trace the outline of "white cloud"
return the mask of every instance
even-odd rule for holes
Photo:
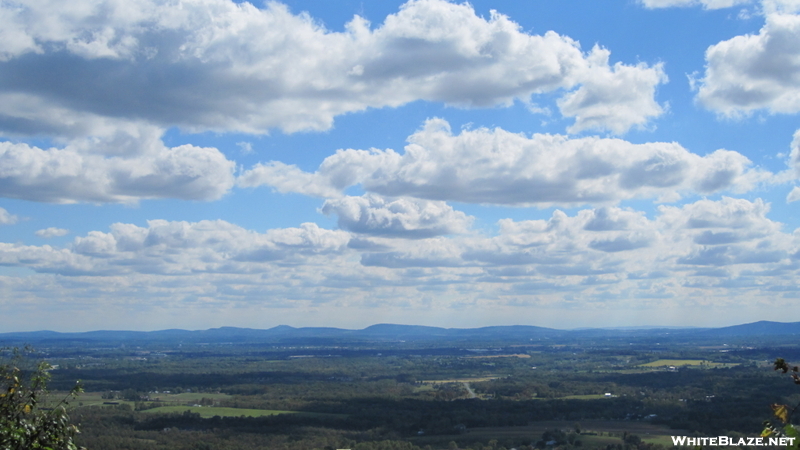
[[[362,254],[360,262],[365,267],[380,267],[392,269],[421,268],[455,268],[463,266],[475,265],[462,259],[463,242],[455,242],[449,239],[439,237],[415,242],[405,242],[391,251],[377,252],[369,252]],[[423,285],[425,280],[418,280]]]
[[[141,120],[127,120],[79,110],[54,103],[43,97],[29,93],[13,92],[5,92],[0,82],[0,133],[9,136],[19,137],[34,136],[52,136],[60,142],[92,136],[107,138],[115,134],[126,134],[132,136],[151,133],[158,127],[148,126]]]
[[[765,284],[790,282],[798,267],[795,260],[800,244],[800,239],[781,232],[781,225],[768,219],[769,206],[760,200],[754,202],[724,197],[718,201],[703,200],[680,207],[661,206],[657,217],[651,221],[640,212],[612,207],[584,210],[571,217],[557,210],[549,220],[514,221],[509,219],[500,220],[500,234],[492,238],[466,238],[440,241],[433,245],[426,242],[405,245],[400,249],[365,254],[362,258],[363,264],[393,268],[418,267],[438,267],[449,270],[460,266],[463,276],[480,267],[490,276],[481,281],[493,283],[539,283],[540,288],[549,283],[549,290],[580,289],[579,285],[591,281],[630,287],[631,279],[666,278],[688,285],[713,276],[718,284],[719,273],[698,271],[702,268],[725,267],[725,277],[734,280],[745,275],[763,273]]]
[[[759,199],[753,202],[741,199],[724,197],[719,201],[702,200],[679,208],[662,206],[660,219],[673,233],[671,239],[674,245],[681,240],[685,242],[691,238],[692,245],[685,244],[678,247],[682,255],[677,259],[676,263],[692,266],[726,267],[742,272],[741,265],[756,264],[772,264],[775,270],[796,270],[790,260],[791,255],[797,251],[797,241],[780,232],[781,225],[766,218],[770,206]]]
[[[230,273],[251,273],[263,263],[295,263],[299,260],[312,265],[314,256],[343,252],[349,240],[349,235],[341,231],[324,230],[313,224],[304,224],[297,228],[275,229],[262,233],[253,232],[221,220],[191,223],[151,220],[147,227],[118,223],[111,226],[110,232],[92,231],[85,236],[76,237],[69,248],[57,249],[46,245],[40,247],[17,244],[0,243],[0,263],[10,265],[23,265],[41,272],[68,275],[84,275],[111,276],[133,274],[184,275],[207,272]]]
[[[243,154],[252,154],[254,151],[251,143],[249,142],[237,142],[236,145],[240,148],[240,152]]]
[[[800,179],[800,128],[794,133],[788,154],[783,152],[777,153],[776,157],[783,159],[785,158],[786,165],[788,166],[787,170],[776,173],[772,178],[772,183],[779,184],[790,183]],[[794,200],[789,200],[794,194],[791,192],[787,198],[787,202],[791,202]]]
[[[565,136],[536,134],[530,137],[497,129],[464,130],[458,135],[453,135],[447,122],[441,119],[431,119],[421,130],[410,136],[403,155],[391,150],[340,150],[324,160],[315,173],[306,173],[295,167],[276,162],[258,165],[242,174],[238,183],[243,186],[269,185],[281,192],[297,192],[315,196],[333,197],[349,186],[360,184],[367,191],[393,197],[407,196],[424,199],[473,203],[546,206],[609,203],[631,198],[674,196],[682,192],[710,193],[726,190],[746,190],[771,175],[750,168],[751,162],[741,154],[725,150],[718,150],[703,157],[691,153],[676,143],[633,144],[624,140],[593,137],[572,139]]]
[[[0,207],[0,225],[9,225],[14,224],[18,221],[18,217],[9,213],[4,208]]]
[[[800,201],[800,187],[796,186],[795,186],[790,192],[787,196],[786,201],[788,203],[792,203],[798,201]]]
[[[338,215],[338,224],[341,229],[359,233],[391,237],[418,238],[426,238],[440,235],[466,232],[471,222],[472,218],[441,201],[432,201],[407,198],[388,199],[372,194],[359,197],[347,197],[326,201],[320,211],[327,215],[334,214]]]
[[[765,25],[758,34],[737,36],[709,47],[706,53],[707,69],[699,85],[698,100],[706,107],[727,116],[737,116],[765,108],[772,113],[800,113],[800,20],[800,14],[767,14]]]
[[[38,237],[48,238],[64,236],[68,234],[69,230],[61,228],[51,227],[47,227],[49,228],[37,230],[35,233]]]
[[[109,135],[74,140],[62,148],[43,149],[23,143],[0,142],[0,196],[11,198],[58,203],[84,202],[134,202],[142,198],[175,198],[197,200],[218,199],[230,189],[234,182],[233,172],[236,165],[216,149],[185,145],[168,148],[159,139],[158,130],[148,128],[138,129],[129,130],[121,129]]]
[[[800,178],[800,128],[794,134],[793,140],[791,144],[791,147],[788,164],[795,174],[797,178]]]
[[[268,185],[282,193],[294,192],[317,197],[336,197],[341,195],[341,189],[357,183],[358,179],[348,172],[351,168],[345,167],[339,168],[347,178],[342,180],[341,186],[331,186],[330,183],[336,182],[336,178],[332,176],[323,178],[317,174],[310,174],[305,172],[293,165],[289,165],[276,161],[266,163],[259,163],[243,173],[237,179],[237,184],[241,187],[255,187],[263,185]],[[356,151],[349,150],[346,152],[351,153]],[[359,169],[355,165],[354,170]]]
[[[642,213],[614,207],[605,207],[592,210],[582,210],[575,216],[571,217],[561,211],[555,211],[549,220],[516,221],[505,219],[500,221],[500,234],[494,238],[472,242],[463,254],[463,258],[491,267],[515,266],[527,268],[521,272],[498,271],[487,268],[488,273],[501,277],[493,281],[506,283],[524,281],[519,277],[527,278],[527,282],[545,283],[556,281],[550,289],[580,283],[580,279],[568,277],[598,277],[620,281],[628,270],[641,270],[654,264],[652,256],[656,248],[660,249],[661,237],[654,222],[648,221]],[[565,278],[553,280],[551,276],[561,276]],[[626,261],[636,262],[629,266]]]
[[[306,14],[292,14],[285,5],[270,2],[262,9],[228,0],[193,0],[176,3],[141,0],[126,1],[99,0],[69,4],[26,1],[0,4],[0,61],[5,75],[0,82],[0,97],[24,107],[0,107],[0,130],[12,134],[62,133],[69,136],[98,125],[103,119],[140,120],[162,127],[178,126],[191,130],[241,131],[259,134],[276,127],[288,131],[329,129],[336,115],[424,100],[466,107],[488,107],[529,101],[532,95],[568,89],[562,102],[564,114],[577,120],[572,130],[598,129],[622,133],[661,114],[661,107],[653,100],[655,86],[666,81],[661,66],[608,64],[608,51],[597,47],[585,55],[576,41],[553,32],[531,36],[509,18],[493,12],[487,20],[476,15],[470,4],[453,4],[442,0],[412,0],[375,28],[358,16],[348,23],[344,32],[327,31]],[[614,108],[601,108],[594,99],[613,97]]]
[[[652,9],[678,7],[688,7],[701,6],[705,9],[710,10],[728,8],[739,5],[744,5],[756,3],[760,5],[761,9],[760,13],[767,14],[779,13],[790,14],[800,12],[800,0],[638,0],[644,7]],[[750,14],[749,10],[743,9],[740,13],[740,18],[749,18]]]
[[[768,14],[774,13],[791,14],[800,12],[800,0],[761,0],[764,12]]]
[[[692,230],[694,240],[704,244],[725,243],[735,242],[773,235],[780,231],[780,224],[769,220],[766,216],[770,209],[769,205],[760,199],[752,202],[744,199],[736,199],[724,196],[720,201],[702,200],[681,207],[661,206],[659,210],[661,214],[659,220],[671,228],[678,229]],[[719,242],[715,242],[715,238],[719,238]]]
[[[649,68],[644,64],[629,66],[618,63],[613,66],[608,66],[609,51],[595,47],[588,59],[593,75],[584,82],[580,88],[563,96],[558,102],[559,109],[564,116],[577,118],[574,124],[567,129],[571,134],[586,130],[608,130],[618,134],[623,134],[633,126],[643,126],[652,118],[660,116],[664,109],[654,100],[656,86],[668,82],[661,63]]]
[[[800,267],[800,229],[793,234],[781,232],[781,225],[768,219],[769,204],[723,197],[720,201],[703,200],[678,207],[662,206],[653,219],[636,210],[613,207],[580,210],[572,216],[556,210],[548,220],[501,220],[497,236],[465,235],[413,239],[369,233],[372,246],[350,245],[354,236],[347,231],[322,229],[312,224],[257,233],[224,221],[178,222],[155,220],[142,227],[130,224],[114,224],[108,232],[95,231],[75,238],[67,248],[0,243],[0,265],[25,267],[36,271],[25,287],[0,277],[0,289],[20,300],[36,289],[36,298],[59,297],[69,301],[114,303],[114,299],[137,303],[137,308],[164,307],[179,308],[188,302],[202,302],[203,307],[261,304],[291,308],[319,304],[359,307],[367,305],[386,306],[418,301],[421,292],[436,291],[435,307],[447,309],[458,303],[481,303],[483,308],[514,306],[524,300],[564,305],[565,300],[586,308],[599,301],[604,307],[637,308],[643,305],[671,305],[691,303],[696,299],[732,305],[776,302],[775,291],[796,289],[797,272]]]
[[[638,0],[647,8],[659,8],[680,7],[701,6],[705,9],[710,9],[708,10],[727,8],[737,5],[751,3],[751,0]]]

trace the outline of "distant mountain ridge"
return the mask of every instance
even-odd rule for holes
[[[70,333],[47,331],[0,333],[0,345],[14,342],[35,343],[45,343],[51,341],[118,342],[150,341],[155,342],[217,343],[272,342],[307,340],[318,343],[326,341],[346,340],[363,341],[375,340],[382,341],[407,340],[411,341],[430,340],[534,340],[562,338],[637,337],[655,337],[660,336],[710,338],[800,335],[800,322],[785,323],[781,322],[760,321],[752,323],[716,328],[640,328],[608,329],[600,328],[569,330],[524,325],[502,326],[490,326],[478,328],[446,328],[416,325],[376,324],[360,330],[355,330],[327,327],[306,327],[298,328],[282,325],[267,329],[224,327],[196,331],[176,329],[153,331],[118,331],[104,330]]]
[[[739,336],[743,335],[754,336],[787,335],[800,335],[800,322],[794,322],[790,323],[767,321],[756,322],[731,326],[706,330],[703,332],[722,336]]]
[[[68,339],[94,341],[119,340],[151,340],[155,341],[181,339],[196,342],[238,342],[263,339],[296,338],[357,338],[386,340],[405,339],[463,338],[476,337],[496,337],[500,338],[548,335],[554,336],[569,333],[566,331],[534,326],[496,326],[470,329],[446,328],[414,325],[376,324],[360,330],[354,330],[329,327],[306,327],[298,328],[282,325],[267,329],[224,327],[193,331],[175,329],[156,331],[114,331],[104,330],[84,332],[63,333],[48,331],[0,333],[0,343],[4,340],[18,340],[39,341]]]

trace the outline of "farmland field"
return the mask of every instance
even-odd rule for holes
[[[665,426],[652,424],[644,422],[593,420],[585,421],[546,421],[536,422],[526,426],[508,427],[485,427],[471,429],[467,435],[460,438],[451,436],[446,440],[453,440],[458,443],[472,441],[477,442],[495,439],[499,441],[510,440],[535,440],[548,430],[561,430],[567,432],[574,432],[576,425],[580,427],[581,433],[576,437],[582,442],[582,446],[592,448],[613,445],[623,444],[622,436],[626,433],[638,435],[645,442],[668,446],[672,445],[670,436],[687,434],[686,430],[675,430]],[[445,439],[425,438],[413,439],[420,444],[446,444]]]
[[[659,360],[639,365],[639,367],[664,367],[673,366],[677,367],[688,366],[701,366],[711,368],[733,367],[738,364],[722,363],[713,362],[705,360],[683,359],[659,359]]]
[[[208,407],[186,406],[163,406],[142,411],[148,413],[182,413],[186,411],[200,414],[201,417],[206,418],[217,416],[224,417],[259,417],[283,414],[294,414],[319,415],[319,413],[304,413],[296,411],[266,410],[225,407]]]
[[[484,377],[473,377],[457,378],[453,378],[437,380],[422,380],[421,382],[424,384],[433,384],[456,383],[466,383],[490,381],[501,377],[499,376],[488,376]]]
[[[70,416],[82,428],[78,443],[91,450],[306,450],[331,448],[424,450],[547,449],[547,444],[567,450],[661,450],[672,448],[671,435],[757,435],[771,416],[770,404],[797,405],[798,387],[771,369],[776,358],[800,363],[800,352],[793,336],[770,347],[754,348],[752,339],[735,347],[726,336],[726,346],[714,346],[718,341],[668,341],[664,336],[636,338],[627,334],[616,340],[537,340],[537,352],[520,351],[521,340],[481,342],[477,340],[403,342],[376,340],[348,342],[304,338],[296,343],[190,345],[139,342],[94,347],[47,347],[48,361],[59,368],[52,370],[52,389],[43,406],[59,402],[78,379],[87,390],[70,403]],[[166,355],[143,359],[150,345]],[[474,348],[487,349],[475,356]]]

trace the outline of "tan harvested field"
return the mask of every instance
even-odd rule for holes
[[[528,358],[532,357],[528,354],[505,354],[501,355],[490,355],[478,356],[474,356],[462,357],[465,359],[478,359],[499,358],[508,358],[512,357],[517,358]]]
[[[659,360],[644,364],[639,365],[639,367],[649,367],[653,368],[658,367],[664,367],[673,366],[677,367],[688,366],[701,366],[711,368],[721,368],[734,367],[738,365],[733,363],[718,363],[705,360],[694,360],[686,359],[682,360],[670,359],[659,359]]]
[[[568,399],[587,400],[591,400],[609,398],[614,398],[612,397],[608,397],[603,394],[586,394],[584,395],[572,395],[561,397],[558,398],[563,399]]]
[[[231,398],[229,394],[211,393],[194,393],[166,394],[161,393],[157,394],[149,394],[150,400],[146,401],[158,401],[167,405],[182,404],[197,402],[204,398],[214,400],[221,400]],[[133,406],[135,402],[119,399],[102,399],[103,392],[85,392],[80,394],[77,400],[73,403],[80,406],[113,406],[113,404],[128,404]],[[54,393],[53,398],[61,398],[64,394]]]
[[[314,417],[345,417],[343,415],[280,410],[268,410],[222,407],[199,407],[177,406],[165,406],[141,411],[145,413],[182,413],[186,411],[200,414],[201,417],[207,418],[216,416],[225,417],[258,417],[282,414],[296,414]]]
[[[173,402],[197,402],[204,398],[214,400],[222,400],[231,398],[231,396],[227,394],[217,393],[192,393],[166,394],[161,393],[157,394],[149,394],[151,401],[159,401],[168,403]]]
[[[489,381],[502,377],[500,376],[488,376],[486,377],[472,377],[458,378],[435,380],[422,380],[421,383],[426,384],[432,384],[455,383],[464,383]]]
[[[74,406],[114,406],[110,403],[117,404],[128,404],[133,408],[134,402],[119,400],[103,399],[102,397],[103,393],[99,392],[85,392],[80,394],[76,400],[71,403]],[[51,392],[51,398],[60,400],[67,393],[55,392]]]
[[[140,411],[146,413],[180,413],[187,411],[198,413],[205,418],[216,416],[227,417],[257,417],[280,414],[298,414],[307,416],[328,417],[343,417],[345,415],[282,410],[266,410],[211,406],[196,406],[190,404],[198,402],[204,398],[214,400],[222,400],[232,397],[228,394],[208,393],[183,393],[179,394],[150,394],[151,400],[145,402],[159,401],[163,406]],[[136,402],[117,399],[102,399],[102,392],[84,392],[72,405],[80,407],[98,406],[105,407],[114,407],[120,405],[128,405],[133,408]],[[59,396],[54,392],[53,399],[63,398],[63,394]]]

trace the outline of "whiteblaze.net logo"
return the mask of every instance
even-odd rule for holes
[[[761,437],[743,437],[735,438],[726,436],[706,437],[671,436],[672,440],[674,446],[764,446],[790,446],[794,444],[796,437],[771,437],[767,438]]]

